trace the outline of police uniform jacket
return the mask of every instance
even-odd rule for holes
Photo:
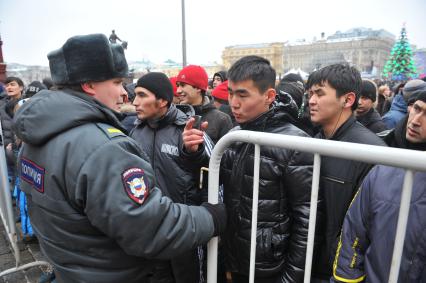
[[[375,283],[388,282],[391,265],[395,239],[405,170],[398,168],[379,165],[373,168],[364,181],[362,187],[351,205],[345,218],[340,242],[333,269],[334,282],[368,282]],[[424,216],[426,212],[426,172],[417,172],[414,176],[412,194],[400,268],[398,282],[426,282],[426,232],[426,220]]]
[[[122,127],[113,112],[86,94],[69,90],[59,91],[42,91],[22,106],[15,117],[17,135],[25,142],[19,162],[22,190],[28,194],[28,202],[31,219],[42,250],[53,265],[59,282],[146,282],[146,275],[151,272],[152,259],[168,259],[206,242],[214,233],[213,219],[204,207],[190,207],[174,203],[168,198],[163,196],[156,186],[151,167],[148,162],[141,157],[142,153],[137,143],[122,133]]]

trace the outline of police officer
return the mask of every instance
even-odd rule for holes
[[[142,156],[142,152],[136,143],[124,134],[124,130],[117,117],[117,111],[126,94],[121,83],[128,73],[128,68],[122,47],[118,45],[110,45],[107,38],[99,34],[72,37],[59,49],[48,54],[52,78],[58,89],[54,91],[44,90],[36,95],[17,112],[15,119],[17,134],[25,143],[19,161],[22,189],[29,195],[28,204],[33,226],[42,250],[54,267],[58,282],[147,282],[153,263],[152,259],[169,259],[208,241],[211,237],[223,232],[226,221],[226,213],[221,205],[204,204],[199,207],[174,204],[168,197],[163,197],[155,182],[150,164]]]

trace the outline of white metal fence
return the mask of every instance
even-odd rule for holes
[[[253,184],[253,205],[251,243],[249,283],[254,283],[255,256],[257,221],[260,151],[260,146],[267,146],[287,148],[314,154],[314,164],[311,199],[308,237],[304,283],[310,282],[312,261],[315,225],[319,185],[321,155],[353,160],[374,164],[380,164],[407,169],[404,180],[401,203],[389,280],[390,283],[396,283],[398,279],[410,203],[414,171],[426,171],[426,152],[351,143],[283,135],[240,130],[232,132],[221,138],[213,150],[209,166],[209,203],[218,203],[219,174],[221,158],[225,150],[234,142],[245,142],[255,144],[255,154]],[[207,283],[217,283],[217,252],[218,240],[216,236],[208,244],[208,258]]]
[[[12,248],[16,263],[15,267],[7,270],[1,271],[0,269],[0,278],[8,274],[22,270],[27,269],[34,266],[43,265],[50,265],[46,262],[42,261],[37,261],[26,264],[20,266],[21,263],[20,252],[18,245],[18,236],[16,230],[16,226],[12,202],[11,192],[9,184],[5,150],[3,145],[4,141],[2,132],[1,121],[0,122],[0,190],[0,216],[4,226],[6,234]]]

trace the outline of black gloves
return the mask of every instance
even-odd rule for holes
[[[206,202],[201,205],[201,206],[207,209],[208,211],[212,216],[214,224],[214,232],[213,236],[217,236],[223,234],[225,230],[227,221],[227,217],[226,208],[224,204],[223,203],[213,204]]]

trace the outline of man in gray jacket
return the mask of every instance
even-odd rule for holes
[[[71,37],[61,48],[48,54],[52,79],[58,87],[58,91],[42,91],[22,106],[15,117],[17,134],[24,142],[19,162],[22,190],[28,194],[28,204],[33,226],[43,252],[54,266],[58,282],[147,282],[152,271],[153,259],[168,259],[194,248],[224,230],[225,211],[221,206],[208,204],[197,207],[175,204],[161,193],[157,187],[152,169],[136,143],[124,134],[124,130],[117,117],[119,107],[126,95],[122,85],[123,78],[127,76],[128,68],[122,47],[118,45],[110,45],[107,38],[101,34]]]
[[[183,145],[182,134],[186,123],[195,113],[191,105],[178,105],[172,104],[173,96],[173,88],[168,78],[165,74],[157,72],[151,72],[138,79],[135,88],[135,98],[133,102],[138,116],[137,124],[130,134],[139,144],[151,161],[155,177],[158,182],[158,186],[164,194],[170,197],[174,202],[195,205],[199,205],[207,199],[207,188],[199,188],[200,166],[196,166],[180,157],[179,150]],[[199,249],[194,249],[170,260],[157,265],[155,274],[151,282],[180,282],[185,283],[198,282],[200,277]],[[207,150],[211,152],[213,145],[211,140],[207,136],[204,145]]]

